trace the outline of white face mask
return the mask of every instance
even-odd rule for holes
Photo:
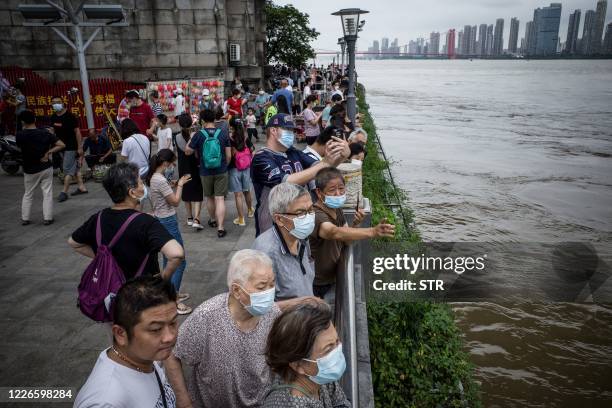
[[[56,103],[52,105],[53,110],[57,112],[59,112],[63,110],[63,104],[61,103]]]

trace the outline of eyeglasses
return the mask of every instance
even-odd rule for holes
[[[314,215],[315,213],[314,209],[312,207],[308,210],[298,210],[297,212],[293,213],[281,213],[284,215],[291,215],[295,217],[297,219],[303,219],[307,216],[310,215]]]

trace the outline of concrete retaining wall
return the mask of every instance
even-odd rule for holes
[[[107,77],[142,83],[150,78],[163,80],[187,77],[216,77],[222,72],[226,80],[232,80],[236,74],[250,82],[258,82],[263,76],[265,31],[264,0],[88,0],[88,4],[120,4],[124,7],[129,26],[104,28],[95,38],[86,52],[90,79]],[[23,19],[17,8],[18,4],[45,3],[39,0],[5,0],[0,2],[0,65],[15,65],[34,70],[51,81],[58,81],[79,78],[76,54],[52,29],[44,27],[22,27]],[[228,48],[230,43],[238,43],[241,49],[241,63],[231,68],[228,62]],[[71,40],[75,39],[71,28],[60,28]],[[84,39],[88,39],[95,29],[83,28]],[[213,11],[216,3],[218,10],[217,16]]]

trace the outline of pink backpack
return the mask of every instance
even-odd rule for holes
[[[125,282],[125,276],[112,254],[112,248],[121,237],[129,225],[140,213],[134,213],[125,221],[108,245],[103,245],[101,241],[101,211],[97,218],[96,234],[97,250],[94,258],[83,273],[78,289],[78,300],[77,305],[83,314],[95,321],[102,322],[112,322],[112,302],[118,291]],[[150,255],[148,253],[134,277],[141,275]]]
[[[252,155],[250,150],[246,145],[242,151],[237,151],[235,155],[235,160],[236,168],[241,171],[248,169],[250,167],[252,159]]]

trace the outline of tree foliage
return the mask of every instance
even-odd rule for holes
[[[279,6],[268,0],[265,5],[267,46],[266,51],[266,57],[268,62],[282,62],[292,66],[298,66],[306,63],[309,58],[313,58],[315,54],[310,42],[318,37],[320,33],[313,28],[309,28],[309,15],[301,12],[292,5]]]

